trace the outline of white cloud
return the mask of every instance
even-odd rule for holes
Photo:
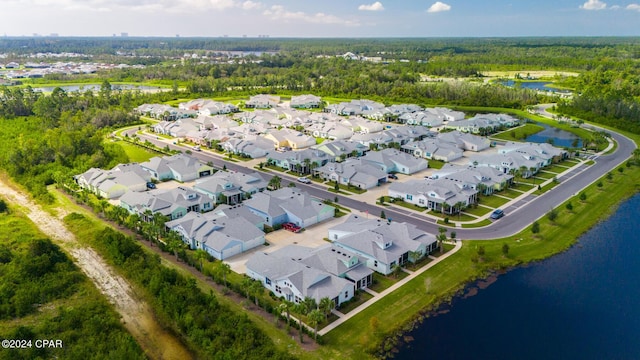
[[[579,7],[586,10],[602,10],[607,8],[607,4],[606,3],[599,0],[589,0]]]
[[[264,5],[261,3],[248,0],[249,1],[244,1],[241,6],[243,10],[255,10],[263,8]]]
[[[640,13],[640,4],[630,4],[625,8],[628,10],[639,11]]]
[[[361,25],[357,21],[347,20],[333,15],[322,13],[309,14],[299,11],[295,12],[286,10],[282,5],[274,5],[263,12],[263,15],[268,16],[273,20],[284,21],[299,21],[318,24],[334,24],[350,26],[357,26]]]
[[[447,4],[438,1],[431,5],[427,11],[427,12],[432,13],[436,13],[440,12],[449,11],[451,8],[451,6]]]
[[[221,10],[239,7],[255,9],[262,5],[259,3],[248,0],[244,2],[240,2],[240,0],[22,0],[21,4],[24,6],[35,6],[50,7],[62,10],[79,10],[106,11],[129,10],[143,12],[160,12],[183,13],[192,13],[210,10]]]
[[[377,1],[372,4],[368,5],[367,4],[363,4],[358,7],[358,10],[365,11],[380,11],[384,10],[383,4],[381,2]]]

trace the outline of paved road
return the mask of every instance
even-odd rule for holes
[[[534,198],[527,198],[527,206],[518,208],[511,213],[509,208],[505,209],[506,216],[490,225],[482,228],[464,229],[460,228],[456,229],[457,237],[461,239],[470,239],[487,240],[514,235],[533,222],[608,172],[613,170],[628,159],[636,146],[632,140],[620,134],[607,130],[618,144],[618,148],[613,154],[594,157],[595,164],[590,166],[583,165],[558,178],[561,184],[542,195]],[[419,228],[430,233],[437,233],[439,225],[433,219],[405,210],[389,207],[384,207],[364,202],[347,196],[337,195],[339,204],[351,208],[356,212],[378,216],[383,209],[386,215],[394,221],[413,223]],[[204,152],[193,151],[191,155],[205,162],[211,162],[216,167],[246,173],[255,171],[244,166],[243,162],[236,163],[225,161],[219,156]],[[327,191],[327,186],[315,183],[309,184],[297,183],[294,177],[278,173],[282,179],[282,185],[287,186],[289,182],[295,182],[297,187],[306,191],[311,195],[319,198],[332,200],[336,197],[334,193]],[[179,150],[186,150],[184,146],[174,145],[163,139],[159,139],[154,136],[141,134],[140,138],[151,142],[160,147],[167,145],[172,149]],[[551,116],[546,110],[550,104],[544,104],[539,113],[545,116]],[[137,129],[133,128],[125,132],[131,137]],[[263,173],[267,180],[277,174]],[[586,127],[598,128],[594,126],[582,125]]]

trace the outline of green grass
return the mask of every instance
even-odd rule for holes
[[[142,147],[123,141],[118,141],[114,143],[118,145],[125,151],[127,156],[131,162],[145,162],[154,157],[161,155],[161,154],[152,151]]]
[[[554,172],[558,174],[559,174],[566,171],[575,164],[559,164],[561,165],[556,164],[554,165],[543,168],[545,169],[542,170],[547,171]],[[563,165],[565,166],[560,166]]]
[[[318,145],[324,142],[326,139],[318,137],[314,140],[316,140],[316,144]]]
[[[515,184],[511,186],[511,189],[519,190],[521,191],[525,191],[525,192],[533,188],[534,186],[533,184],[527,183],[517,182],[519,183],[513,183]]]
[[[344,314],[348,313],[369,300],[374,296],[362,290],[359,290],[354,298],[347,303],[341,305],[338,311]]]
[[[344,184],[339,184],[340,193],[344,193],[344,191],[351,192],[349,193],[362,194],[364,193],[368,190],[351,186],[343,185]],[[328,190],[335,193],[336,192],[334,188],[335,184],[335,182],[330,182],[328,183],[332,185],[331,186]]]
[[[463,210],[463,213],[474,215],[478,217],[480,217],[494,210],[492,209],[481,206],[479,206],[475,208],[471,207],[467,207],[467,208]]]
[[[474,228],[483,227],[491,224],[492,223],[489,219],[485,219],[481,221],[476,223],[465,223],[461,224],[461,227],[464,228]]]
[[[548,180],[546,179],[551,179],[558,176],[558,174],[556,173],[552,173],[544,171],[539,171],[539,172],[534,175],[534,176],[536,179],[536,181],[539,181],[539,179],[543,179]],[[527,179],[530,180],[532,179]]]
[[[493,195],[491,196],[480,196],[480,204],[491,207],[492,208],[498,208],[510,201],[509,199],[505,199],[501,197]],[[507,190],[504,190],[496,194],[502,194]]]
[[[511,199],[514,199],[522,195],[523,195],[523,193],[519,191],[514,190],[510,188],[509,188],[500,192],[499,195],[502,196],[507,197]]]
[[[452,226],[453,226],[452,222],[467,222],[475,220],[478,217],[468,215],[463,212],[461,215],[455,214],[451,215],[447,214],[442,214],[441,212],[431,211],[428,214],[437,217],[441,219],[449,218],[450,223],[448,224]]]
[[[544,130],[544,127],[535,124],[527,123],[527,124],[498,133],[491,136],[492,139],[497,139],[507,141],[518,141],[523,140],[528,137]]]
[[[408,273],[401,271],[397,276],[393,274],[386,276],[376,272],[374,272],[373,277],[373,284],[369,288],[374,291],[379,293],[385,290],[404,278],[408,276]]]
[[[429,159],[428,162],[428,168],[437,169],[441,169],[445,164],[445,162],[444,161]]]
[[[556,182],[550,182],[550,183],[545,185],[541,187],[541,190],[537,190],[536,189],[535,194],[542,194],[550,190],[560,184]]]
[[[419,212],[424,212],[428,209],[425,207],[421,207],[414,204],[409,203],[402,201],[395,201],[393,202],[389,201],[389,203],[398,206]]]

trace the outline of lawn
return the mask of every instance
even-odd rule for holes
[[[116,144],[123,148],[123,149],[131,162],[145,162],[154,157],[158,156],[163,154],[155,152],[143,147],[135,145],[125,141],[120,140],[114,143]]]
[[[429,159],[428,162],[428,168],[437,169],[441,169],[445,164],[445,162],[438,160]]]
[[[419,212],[423,212],[427,210],[427,208],[418,206],[414,204],[409,203],[402,201],[388,201],[388,203],[398,206],[402,207],[415,211]]]
[[[529,183],[516,182],[518,183],[513,183],[515,184],[511,186],[511,189],[519,190],[521,191],[525,191],[525,192],[533,188],[535,186]]]
[[[540,171],[536,174],[533,176],[538,179],[536,181],[540,179],[540,178],[545,179],[551,179],[558,176],[558,174],[556,173],[546,172],[546,170],[542,170],[544,171]]]
[[[573,166],[576,164],[556,164],[548,167],[546,167],[542,170],[556,173],[560,174],[568,170]]]
[[[409,275],[403,271],[396,275],[392,274],[387,276],[381,274],[377,272],[374,272],[373,277],[373,284],[369,288],[374,291],[379,293],[385,290],[391,286],[404,278]]]
[[[509,199],[505,199],[499,196],[492,195],[494,196],[480,196],[479,198],[479,202],[484,205],[493,208],[498,208],[503,205],[510,201]],[[501,194],[505,192],[506,191],[502,191],[497,194]]]
[[[489,219],[485,219],[481,221],[476,223],[465,223],[461,224],[461,227],[464,228],[474,228],[483,227],[491,224],[492,223]]]
[[[544,130],[544,127],[535,124],[527,123],[527,124],[514,128],[495,134],[490,137],[493,139],[497,139],[507,141],[516,141],[523,140],[528,137]]]
[[[369,300],[374,296],[365,291],[359,290],[356,294],[353,299],[346,303],[343,303],[338,310],[340,312],[344,314],[348,313]]]
[[[493,211],[493,209],[482,206],[481,206],[474,207],[468,207],[462,211],[465,213],[476,216],[476,217],[480,217],[484,215]]]
[[[475,220],[477,217],[464,214],[464,211],[461,215],[457,214],[450,215],[435,211],[430,211],[428,214],[442,219],[449,218],[449,221],[452,222],[456,221],[461,222],[466,222]]]
[[[513,189],[508,188],[500,192],[499,195],[502,196],[507,197],[511,199],[514,199],[522,195],[523,195],[523,193],[519,191],[517,191]]]

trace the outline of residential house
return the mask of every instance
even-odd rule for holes
[[[432,159],[447,162],[453,161],[462,157],[463,155],[463,150],[454,144],[436,139],[426,139],[424,140],[411,142],[401,146],[402,151],[409,153],[416,157],[421,158]]]
[[[354,133],[351,127],[343,125],[339,123],[335,122],[328,122],[322,123],[313,124],[305,130],[317,138],[317,137],[333,140],[344,140],[348,139],[352,137]]]
[[[451,121],[446,124],[446,128],[453,129],[463,132],[485,135],[493,133],[499,130],[515,126],[519,124],[519,120],[509,115],[503,114],[478,114],[471,119]]]
[[[246,139],[232,138],[220,144],[224,150],[231,153],[244,155],[254,159],[264,157],[273,152],[274,147],[272,142],[262,137],[253,136],[252,140],[250,135],[244,138]]]
[[[247,275],[252,278],[261,282],[263,286],[277,296],[294,303],[301,303],[307,297],[314,299],[318,304],[322,298],[330,298],[337,307],[353,298],[356,289],[354,283],[319,269],[305,265],[291,257],[301,251],[287,247],[273,253],[256,252],[246,263]]]
[[[255,214],[261,217],[266,225],[273,227],[288,222],[293,223],[303,228],[307,227],[331,218],[334,216],[335,208],[324,203],[319,199],[312,197],[305,192],[292,188],[284,188],[274,191],[265,191],[254,194],[251,199],[245,200],[243,204]]]
[[[453,131],[451,132],[439,133],[436,138],[441,142],[447,142],[455,145],[459,148],[466,151],[470,151],[477,152],[488,149],[492,143],[487,138],[467,133],[463,133],[459,131]]]
[[[271,108],[276,107],[280,100],[280,96],[261,94],[259,95],[251,96],[249,100],[245,102],[245,107],[250,108]]]
[[[513,176],[502,172],[494,168],[488,167],[463,166],[451,164],[447,164],[440,169],[436,171],[431,175],[430,179],[447,179],[471,188],[485,195],[491,195],[495,191],[499,191],[503,190],[512,184],[513,180]]]
[[[340,161],[345,159],[349,157],[358,157],[364,155],[369,149],[368,147],[358,142],[350,141],[345,141],[335,140],[337,141],[325,142],[318,145],[313,146],[312,148],[321,151],[325,153],[330,157],[331,161]]]
[[[151,179],[150,175],[140,167],[139,163],[132,163],[130,164],[120,164],[110,170],[104,170],[96,168],[92,168],[81,174],[74,176],[76,183],[82,188],[90,191],[101,197],[109,199],[120,197],[128,191],[135,191],[139,192],[147,189],[146,185]]]
[[[515,153],[528,155],[540,160],[544,167],[561,161],[569,156],[569,154],[566,150],[552,146],[551,144],[545,143],[524,143],[508,142],[498,150],[498,154],[506,154]]]
[[[364,162],[359,159],[349,159],[343,163],[331,162],[319,168],[315,169],[315,173],[325,180],[336,181],[344,185],[351,185],[363,189],[370,189],[383,183],[387,182],[387,173],[376,166]]]
[[[162,181],[169,180],[176,180],[182,182],[192,181],[201,177],[207,176],[213,174],[213,168],[188,155],[182,154],[177,154],[172,156],[156,157],[152,158],[148,161],[140,164],[140,166],[151,174],[152,178]]]
[[[188,110],[192,110],[197,111],[199,115],[204,115],[208,116],[213,115],[234,113],[239,111],[238,107],[232,104],[206,99],[196,99],[183,103],[179,103],[179,109]]]
[[[249,220],[241,216],[230,217],[223,213],[214,212],[206,214],[189,213],[182,218],[165,223],[168,229],[178,232],[181,236],[184,242],[192,249],[202,249],[218,260],[224,260],[264,244],[265,242],[264,232]]]
[[[246,198],[258,192],[263,192],[266,188],[268,183],[259,173],[255,172],[248,174],[236,172],[220,171],[204,179],[197,180],[194,186],[194,190],[207,196],[216,203],[235,204],[241,202]]]
[[[300,173],[307,174],[311,173],[313,169],[324,165],[331,160],[330,156],[326,153],[317,149],[303,149],[305,150],[297,151],[273,152],[267,155],[267,162],[284,169],[294,171]]]
[[[371,151],[362,157],[361,158],[363,163],[367,163],[375,166],[388,173],[400,173],[409,175],[425,169],[428,167],[428,162],[422,159],[416,158],[408,154],[395,149],[388,148],[380,151]]]
[[[380,132],[384,129],[384,125],[379,122],[375,121],[368,120],[361,117],[350,117],[350,118],[343,120],[342,124],[351,128],[352,131],[358,133],[375,133]]]
[[[338,248],[342,248],[363,258],[369,268],[385,275],[390,274],[396,266],[401,266],[411,261],[417,261],[437,248],[437,242],[435,236],[419,230],[415,225],[407,223],[391,222],[383,219],[375,218],[370,219],[357,215],[351,214],[344,223],[334,226],[328,230],[328,238]]]
[[[214,205],[210,199],[187,187],[178,187],[170,190],[162,189],[158,189],[145,192],[138,192],[130,191],[124,194],[120,199],[120,206],[132,214],[139,214],[144,220],[149,221],[153,214],[159,213],[168,217],[172,220],[177,219],[185,215],[189,212],[204,212],[212,210]]]
[[[477,190],[465,183],[454,180],[441,178],[433,180],[431,179],[417,180],[412,180],[405,182],[393,182],[388,189],[388,195],[393,198],[399,198],[408,203],[423,207],[447,214],[454,214],[459,210],[454,207],[455,204],[462,203],[465,207],[471,204],[477,203]]]
[[[480,167],[491,167],[496,169],[505,174],[514,174],[518,173],[521,177],[527,178],[537,173],[541,168],[545,166],[547,160],[539,158],[531,154],[525,153],[511,152],[513,153],[501,154],[478,155],[469,158],[469,165]]]
[[[314,108],[318,108],[322,105],[322,101],[320,97],[313,95],[307,94],[309,95],[292,96],[290,103],[290,107],[295,108],[310,109]]]
[[[315,138],[304,134],[295,130],[289,129],[284,129],[280,130],[272,130],[263,136],[265,139],[270,140],[274,143],[275,148],[288,147],[292,149],[303,149],[312,146],[316,144]]]

